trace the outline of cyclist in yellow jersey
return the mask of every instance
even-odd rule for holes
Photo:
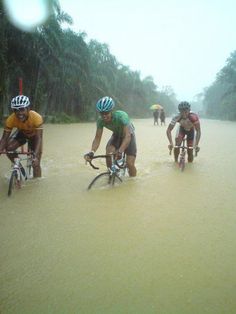
[[[34,155],[32,164],[33,168],[33,173],[34,177],[41,177],[41,168],[40,163],[42,152],[43,124],[43,120],[41,115],[34,111],[30,109],[30,102],[28,97],[23,95],[19,95],[12,99],[11,104],[11,108],[13,112],[6,120],[4,129],[2,137],[0,141],[0,152],[5,150],[9,151],[13,151],[27,142]],[[16,156],[15,154],[9,154],[8,157],[12,162]],[[11,135],[13,128],[18,129]]]

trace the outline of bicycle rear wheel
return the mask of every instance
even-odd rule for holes
[[[109,172],[105,172],[96,176],[89,185],[88,188],[89,191],[92,187],[95,188],[105,188],[111,185],[113,186],[122,182],[122,179],[117,176],[116,174],[112,174]]]
[[[11,196],[12,192],[16,187],[20,187],[19,185],[20,183],[17,177],[18,177],[17,172],[16,170],[13,170],[11,174],[10,180],[9,183],[8,192],[8,196]]]

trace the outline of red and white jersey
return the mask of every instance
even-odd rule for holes
[[[180,113],[172,118],[171,122],[169,123],[174,126],[177,122],[187,131],[188,131],[195,127],[195,125],[200,123],[198,115],[196,113],[190,112],[187,118],[183,118]]]

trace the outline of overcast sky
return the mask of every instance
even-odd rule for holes
[[[196,94],[201,93],[205,87],[210,86],[215,79],[217,74],[226,63],[227,59],[236,48],[236,0],[98,0],[59,0],[62,9],[72,17],[74,22],[73,29],[78,32],[82,31],[87,34],[87,40],[95,39],[101,43],[108,44],[110,51],[121,64],[129,66],[131,70],[140,72],[142,78],[151,75],[160,91],[163,86],[172,86],[179,100],[192,100]],[[47,0],[4,0],[10,16],[14,24],[25,30],[29,30],[37,24],[44,21],[47,17]]]
[[[165,85],[171,85],[179,99],[191,100],[197,94],[202,92],[203,88],[209,86],[215,79],[217,72],[226,64],[226,60],[236,48],[236,0],[230,0],[141,0],[86,0],[82,1],[68,0],[60,0],[61,8],[73,18],[74,24],[73,29],[77,31],[83,31],[87,33],[88,39],[95,39],[102,43],[108,44],[110,51],[120,63],[129,66],[131,70],[138,70],[141,74],[141,78],[151,75],[160,90]]]

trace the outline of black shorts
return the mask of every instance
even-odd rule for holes
[[[136,157],[137,152],[136,141],[135,134],[131,134],[131,140],[128,146],[125,151],[126,155],[131,155],[135,157]],[[113,134],[109,140],[107,144],[107,147],[111,145],[113,145],[116,149],[120,149],[119,148],[123,140],[123,138],[118,136],[114,134]]]
[[[17,141],[20,145],[21,146],[27,143],[28,143],[28,146],[30,150],[34,151],[35,147],[35,138],[34,136],[30,138],[26,137],[24,133],[18,130],[16,130],[11,136],[11,138]]]
[[[176,137],[177,138],[182,141],[185,135],[187,136],[187,140],[188,146],[193,146],[193,144],[195,136],[195,132],[194,128],[190,129],[191,130],[186,130],[181,126],[180,126],[177,132]]]

